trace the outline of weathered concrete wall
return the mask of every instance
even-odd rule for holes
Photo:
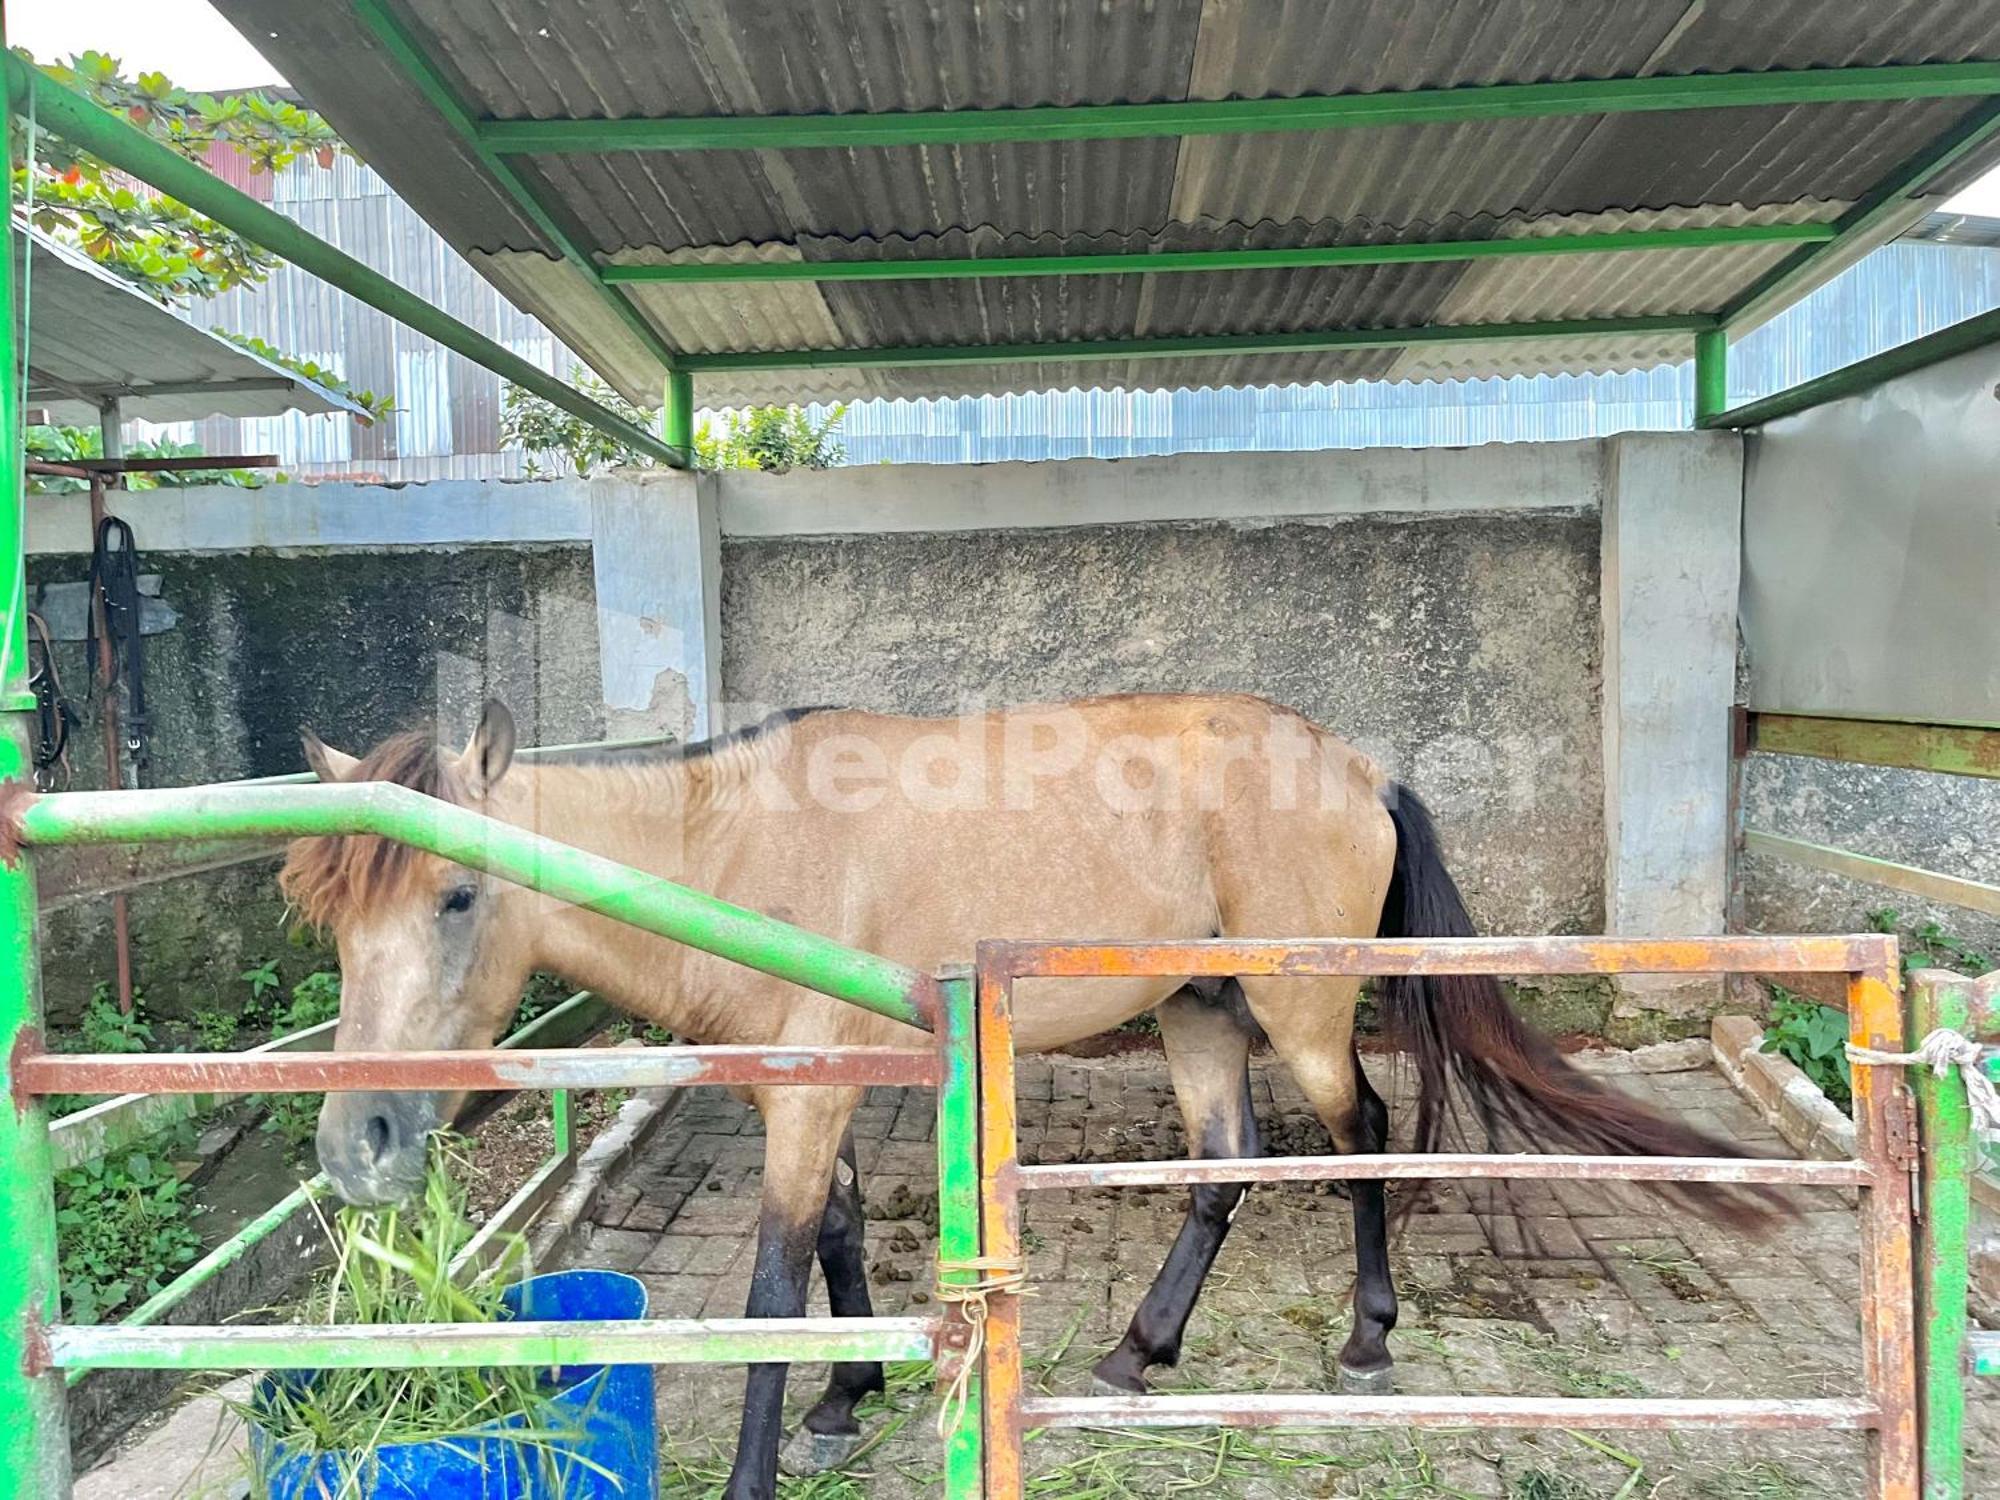
[[[484,698],[498,695],[515,710],[523,744],[587,741],[603,732],[591,552],[576,545],[280,555],[267,552],[191,555],[146,551],[142,532],[142,568],[162,575],[162,595],[178,617],[173,629],[145,638],[147,691],[152,720],[150,785],[175,785],[299,771],[298,727],[308,723],[333,743],[359,752],[393,730],[434,721],[449,739],[467,735]],[[141,889],[131,895],[135,980],[156,1013],[172,1014],[241,997],[240,970],[268,956],[292,954],[269,865],[261,864]],[[95,983],[113,977],[109,900],[66,908],[47,919],[43,964],[49,1007],[57,1021],[75,1014]],[[88,558],[58,555],[32,559],[29,587],[84,579]],[[71,753],[79,788],[105,784],[95,728],[80,733]],[[80,700],[89,680],[81,643],[62,643],[57,649],[66,686]]]
[[[1844,764],[1771,754],[1754,754],[1743,767],[1744,818],[1749,827],[1957,876],[2000,885],[2000,783],[1961,776]],[[1958,908],[1932,905],[1906,893],[1863,884],[1768,857],[1751,855],[1739,867],[1743,916],[1750,929],[1769,932],[1867,930],[1869,913],[1886,908],[1900,912],[1911,927],[1935,920],[1946,934],[1977,946],[2000,966],[2000,921]]]
[[[1394,516],[1323,523],[1092,526],[1050,530],[724,539],[722,566],[723,681],[732,704],[840,703],[944,714],[970,702],[1025,702],[1120,690],[1250,691],[1292,705],[1365,747],[1432,803],[1475,915],[1496,932],[1596,931],[1603,920],[1597,520],[1580,493],[1576,509],[1418,519]]]

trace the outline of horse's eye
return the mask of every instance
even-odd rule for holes
[[[462,913],[468,911],[473,904],[476,893],[475,887],[468,885],[462,885],[452,889],[444,897],[440,908],[443,913]]]

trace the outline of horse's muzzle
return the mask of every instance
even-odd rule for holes
[[[316,1139],[318,1161],[343,1201],[359,1206],[383,1206],[403,1202],[422,1190],[428,1165],[428,1137],[440,1124],[437,1094],[393,1092],[329,1093],[322,1108]]]

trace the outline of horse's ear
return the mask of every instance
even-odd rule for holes
[[[516,741],[516,728],[514,718],[506,706],[498,700],[488,700],[484,706],[481,719],[460,759],[458,770],[468,789],[474,797],[484,797],[505,773],[512,760]]]
[[[358,758],[328,746],[309,728],[302,727],[300,731],[303,751],[308,765],[324,784],[345,780],[359,763]]]

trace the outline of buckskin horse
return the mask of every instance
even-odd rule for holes
[[[1249,696],[1122,695],[932,720],[841,710],[796,711],[706,743],[513,762],[512,716],[492,703],[462,753],[441,750],[428,734],[400,734],[357,760],[306,734],[306,756],[323,781],[392,781],[926,970],[969,958],[980,938],[1459,937],[1474,931],[1423,806],[1356,750],[1291,710]],[[489,1047],[534,970],[549,970],[689,1042],[825,1048],[914,1041],[903,1025],[378,837],[317,837],[292,845],[280,880],[299,914],[334,931],[345,981],[336,1045],[344,1051]],[[1247,1059],[1260,1034],[1287,1065],[1341,1154],[1383,1149],[1388,1110],[1362,1073],[1355,1044],[1356,979],[1248,977],[1202,988],[1153,977],[1023,982],[1016,995],[1016,1044],[1024,1053],[1063,1047],[1154,1009],[1192,1154],[1219,1159],[1259,1154]],[[1382,991],[1385,1026],[1416,1064],[1416,1149],[1440,1149],[1458,1100],[1488,1131],[1505,1126],[1520,1144],[1606,1154],[1739,1155],[1735,1150],[1591,1081],[1520,1020],[1490,977],[1397,979]],[[861,1199],[849,1122],[860,1088],[752,1089],[768,1135],[749,1317],[802,1315],[815,1254],[836,1316],[869,1316]],[[318,1158],[343,1198],[365,1205],[399,1200],[422,1178],[427,1138],[460,1102],[434,1094],[345,1092],[327,1096],[318,1128]],[[1095,1380],[1120,1392],[1144,1392],[1147,1367],[1175,1363],[1188,1317],[1244,1188],[1199,1186],[1161,1270]],[[1389,1269],[1384,1184],[1350,1181],[1357,1264],[1351,1331],[1337,1361],[1344,1389],[1386,1391],[1397,1303]],[[860,1443],[855,1403],[884,1384],[879,1364],[840,1363],[784,1456],[803,1472],[839,1464]],[[763,1500],[775,1493],[786,1365],[752,1366],[727,1496]],[[1773,1212],[1768,1195],[1719,1187],[1689,1190],[1720,1216],[1751,1223]]]

